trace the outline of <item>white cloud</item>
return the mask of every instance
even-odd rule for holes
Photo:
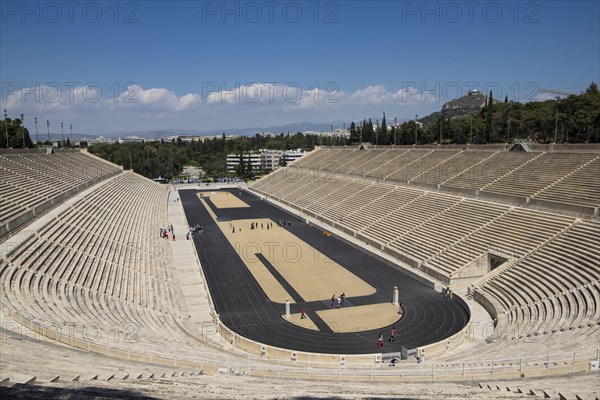
[[[118,108],[122,106],[135,107],[141,111],[156,112],[169,112],[186,111],[190,109],[195,105],[199,103],[200,97],[196,94],[189,93],[179,97],[175,92],[162,88],[155,88],[145,89],[140,86],[135,84],[130,84],[115,100],[107,99],[106,102],[111,108]]]
[[[391,109],[399,110],[405,105],[434,105],[436,98],[418,92],[416,88],[408,87],[395,91],[390,90],[383,85],[372,85],[349,92],[345,92],[331,82],[304,88],[295,83],[258,82],[221,90],[216,84],[200,93],[191,92],[180,95],[166,88],[145,88],[133,83],[117,92],[114,85],[102,87],[98,84],[79,85],[67,84],[34,85],[30,87],[19,84],[2,84],[2,108],[6,108],[12,117],[24,112],[29,122],[33,114],[41,120],[70,121],[88,131],[110,126],[112,130],[121,130],[124,124],[136,127],[146,124],[155,125],[160,121],[161,125],[182,128],[206,126],[221,121],[227,121],[226,126],[262,125],[279,124],[281,120],[300,121],[353,118],[357,115],[369,115],[380,110]]]
[[[539,91],[537,92],[536,92],[534,96],[531,97],[530,101],[541,102],[549,100],[555,100],[557,96],[556,94]],[[566,95],[561,95],[557,97],[563,98],[567,97],[566,96]]]
[[[201,103],[200,95],[196,94],[189,93],[180,97],[175,111],[187,111],[193,109]]]
[[[354,92],[350,95],[348,100],[353,103],[360,104],[380,104],[383,102],[383,98],[386,94],[384,86],[378,85],[369,86],[364,89],[360,89]]]
[[[357,90],[350,95],[348,99],[349,102],[355,104],[367,105],[390,104],[410,104],[431,103],[436,101],[435,96],[430,96],[425,93],[420,93],[417,88],[411,87],[403,88],[395,92],[390,92],[382,85],[372,85],[362,89]]]
[[[333,83],[326,83],[323,87],[303,88],[298,84],[294,83],[281,84],[277,83],[253,83],[245,85],[236,85],[233,89],[209,90],[205,93],[189,93],[179,96],[174,92],[165,88],[152,88],[146,89],[136,84],[132,84],[116,95],[113,87],[103,88],[96,84],[75,86],[66,84],[36,85],[32,87],[19,87],[19,85],[3,85],[2,102],[6,108],[19,109],[26,107],[31,110],[75,111],[87,107],[114,109],[134,107],[142,112],[179,112],[196,111],[204,107],[216,105],[237,105],[241,106],[268,105],[278,106],[285,110],[319,108],[325,106],[397,104],[402,103],[430,102],[432,98],[426,99],[413,88],[403,89],[393,92],[389,91],[382,85],[371,85],[350,93],[343,92]]]

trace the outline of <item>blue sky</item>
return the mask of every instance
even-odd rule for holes
[[[442,2],[396,1],[381,2],[342,1],[172,2],[150,1],[117,2],[113,1],[43,2],[1,1],[0,52],[1,107],[12,117],[24,112],[27,126],[33,131],[32,119],[72,122],[74,131],[87,134],[170,128],[213,130],[303,122],[353,121],[367,117],[379,118],[384,110],[388,118],[409,119],[441,109],[442,104],[474,88],[493,92],[495,97],[526,101],[551,97],[538,89],[548,88],[578,93],[592,81],[600,82],[600,2],[526,1],[474,1]]]

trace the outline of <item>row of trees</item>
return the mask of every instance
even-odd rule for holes
[[[436,118],[426,118],[427,122],[423,124],[413,121],[408,121],[388,129],[384,112],[381,125],[374,125],[370,118],[357,125],[352,121],[350,128],[350,143],[367,142],[382,145],[399,144],[397,145],[438,143],[447,144],[460,144],[471,143],[478,144],[511,142],[514,138],[534,139],[541,143],[598,143],[600,132],[600,95],[597,84],[593,82],[581,95],[571,95],[564,99],[525,103],[509,102],[506,97],[503,102],[493,101],[493,92],[489,92],[488,103],[478,112],[473,112],[466,115],[450,117],[443,112],[438,112]]]
[[[28,129],[23,126],[20,118],[11,119],[6,117],[3,121],[0,121],[0,148],[29,148],[33,147],[33,143],[30,137]]]
[[[0,148],[32,148],[36,146],[50,146],[54,144],[47,140],[38,142],[34,145],[28,129],[24,127],[20,118],[12,119],[8,117],[1,121],[0,122]],[[59,141],[57,144],[59,148],[71,148],[73,147],[69,138],[68,137],[63,141]]]
[[[249,137],[226,138],[224,134],[219,138],[185,142],[179,139],[168,142],[161,140],[161,142],[97,144],[89,147],[89,151],[116,164],[122,165],[128,169],[132,168],[137,172],[148,177],[155,178],[160,176],[169,179],[179,175],[183,167],[187,165],[202,168],[207,176],[216,177],[224,174],[226,170],[226,154],[236,154],[240,156],[255,150],[262,149],[288,150],[293,149],[311,150],[317,145],[347,145],[347,138],[340,136],[328,136],[281,133],[277,135],[263,135],[259,134]],[[250,169],[243,163],[239,171],[240,175],[250,174]]]
[[[384,113],[380,124],[366,119],[358,125],[352,122],[349,129],[349,138],[342,136],[282,133],[273,135],[258,134],[247,137],[226,138],[225,133],[220,137],[198,141],[184,142],[180,139],[171,141],[119,144],[98,144],[90,147],[90,152],[151,178],[159,177],[170,178],[177,176],[185,165],[195,166],[203,169],[208,176],[216,177],[226,172],[226,154],[246,154],[257,149],[272,149],[281,150],[296,149],[311,150],[317,145],[345,145],[366,142],[381,145],[395,144],[400,145],[440,143],[446,144],[483,143],[500,143],[509,142],[516,138],[530,138],[541,142],[598,143],[600,131],[600,94],[596,84],[592,83],[584,93],[570,96],[564,99],[525,103],[511,102],[506,99],[502,102],[493,101],[493,93],[489,93],[489,101],[481,110],[460,116],[447,117],[443,111],[424,119],[422,124],[413,120],[389,127]],[[9,147],[17,148],[33,146],[29,133],[18,118],[13,120],[7,118],[0,123],[0,145],[6,147],[6,132]],[[238,172],[242,174],[249,173],[250,169],[243,163]]]

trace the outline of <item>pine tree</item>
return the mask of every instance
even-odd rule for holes
[[[370,117],[367,124],[367,133],[366,137],[362,138],[367,142],[374,143],[374,132],[375,134],[373,123]]]
[[[253,168],[251,158],[251,153],[249,153],[248,156],[248,163],[246,171],[248,175],[252,176],[253,174]]]
[[[385,116],[385,112],[383,112],[382,125],[381,123],[379,138],[379,144],[388,144],[388,134],[386,120]]]
[[[350,125],[349,134],[350,132],[350,142],[352,143],[356,143],[360,141],[360,134],[357,130],[356,125],[354,121],[352,121]]]
[[[364,142],[369,142],[368,127],[366,119],[363,119],[363,122],[361,128],[361,141]]]
[[[245,170],[244,155],[242,150],[239,154],[239,162],[236,169],[238,170],[236,171],[238,176],[241,176],[245,174]]]

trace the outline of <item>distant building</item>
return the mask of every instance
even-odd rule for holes
[[[279,150],[262,150],[260,154],[261,156],[261,166],[262,170],[269,171],[275,170],[279,167],[283,153],[283,151]]]
[[[193,136],[189,135],[191,136],[178,136],[179,139],[183,142],[190,142],[194,141],[197,142],[202,141],[207,137],[203,136]]]
[[[175,135],[171,136],[166,136],[161,139],[168,142],[175,140],[180,140],[183,142],[193,142],[191,141],[199,142],[203,142],[207,140],[220,139],[222,138],[222,135]],[[226,135],[226,140],[232,139],[237,136],[231,135]]]
[[[279,150],[262,149],[257,152],[246,153],[242,157],[247,168],[249,162],[253,171],[272,171],[277,169],[282,165],[282,161],[286,164],[296,160],[307,153],[299,149],[283,151]],[[232,172],[236,171],[240,162],[240,154],[227,154],[227,170]]]
[[[144,139],[138,136],[127,136],[122,139],[119,139],[119,142],[122,143],[143,143],[144,141]]]
[[[106,143],[110,144],[113,143],[113,140],[109,138],[106,138],[102,136],[99,136],[99,137],[91,139],[87,139],[88,146],[89,145],[99,144],[102,143]]]
[[[286,164],[288,164],[300,158],[306,154],[306,152],[299,149],[295,149],[297,150],[287,150],[283,152],[283,157]]]
[[[250,165],[253,171],[260,171],[261,169],[262,162],[260,153],[245,153],[241,155],[241,159],[244,163],[246,168]],[[226,160],[226,167],[228,171],[232,172],[236,171],[240,163],[240,154],[228,154]]]
[[[262,158],[262,168],[266,171],[270,171],[278,169],[281,165],[285,164],[286,165],[298,159],[307,153],[299,149],[294,150],[288,150],[284,151],[278,150],[261,150]]]
[[[327,136],[338,136],[349,137],[350,133],[348,129],[337,129],[333,131],[307,131],[301,132],[305,135]]]

